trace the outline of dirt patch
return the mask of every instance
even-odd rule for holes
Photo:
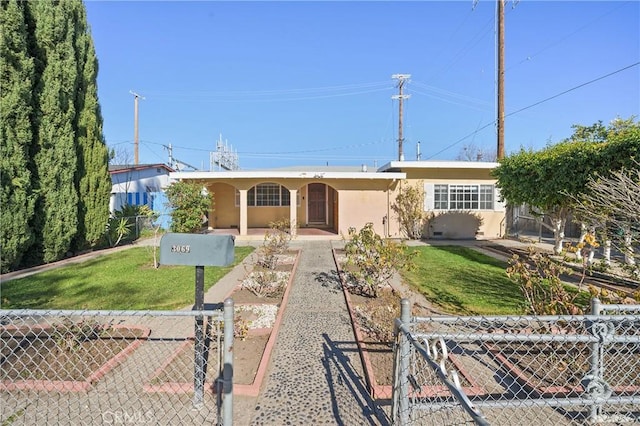
[[[245,339],[234,339],[234,372],[233,380],[234,384],[252,384],[254,380],[269,337],[269,333],[248,335]],[[184,344],[174,353],[170,362],[165,368],[150,381],[150,385],[160,385],[170,383],[179,383],[192,384],[194,377],[194,365],[195,349],[194,342],[190,340]],[[205,357],[206,369],[205,382],[213,386],[219,376],[218,351],[216,342],[211,342]]]
[[[1,381],[38,380],[63,381],[88,381],[93,374],[109,361],[146,334],[143,329],[122,327],[101,329],[96,335],[80,337],[66,335],[57,328],[36,326],[26,330],[7,330],[2,332],[2,366],[0,377]]]
[[[281,303],[284,290],[281,292],[272,296],[267,297],[263,296],[258,296],[252,292],[246,289],[238,288],[229,296],[233,298],[235,305],[242,304],[271,304],[278,305]]]
[[[503,344],[493,344],[488,347],[498,360],[527,388],[543,394],[548,393],[570,393],[574,391],[582,391],[582,380],[590,373],[590,349],[585,343],[579,343],[574,345],[546,343],[527,343],[520,344],[517,348]],[[627,348],[608,348],[603,351],[603,379],[611,386],[614,391],[623,392],[631,390],[637,391],[640,387],[640,382],[636,376],[627,372],[636,371],[640,363],[640,351]]]
[[[371,364],[377,385],[391,385],[393,380],[393,372],[394,358],[393,354],[394,336],[393,326],[395,319],[400,317],[400,300],[405,296],[393,288],[381,290],[379,296],[375,298],[349,293],[349,297],[355,320],[355,326],[359,329],[361,336],[361,347],[364,354],[368,357]],[[412,316],[423,316],[427,314],[420,306],[414,305],[412,309]]]

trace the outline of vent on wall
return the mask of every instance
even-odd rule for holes
[[[433,236],[442,236],[443,234],[443,232],[439,231],[434,231],[433,234]]]

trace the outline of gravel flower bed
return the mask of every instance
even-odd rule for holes
[[[254,329],[273,328],[279,307],[277,305],[267,304],[262,304],[258,305],[240,305],[235,307],[236,314],[242,318],[246,318],[248,329]]]

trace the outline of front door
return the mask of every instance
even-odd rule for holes
[[[308,185],[308,222],[311,224],[326,224],[326,184],[313,183]]]

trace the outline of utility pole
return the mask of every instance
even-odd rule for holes
[[[139,148],[138,129],[138,106],[140,98],[144,100],[145,98],[136,93],[130,90],[130,94],[134,95],[134,166],[139,164],[138,146]]]
[[[404,141],[403,136],[403,100],[408,99],[411,95],[403,95],[403,89],[405,82],[412,76],[409,74],[395,74],[391,77],[398,80],[398,84],[399,94],[392,96],[392,99],[399,99],[399,120],[398,153],[398,161],[404,161],[403,144]]]
[[[172,145],[170,142],[168,146],[164,145],[163,146],[168,152],[168,163],[169,167],[174,167],[174,161],[172,153]]]
[[[505,134],[504,127],[505,112],[504,97],[504,87],[505,71],[504,66],[505,44],[504,2],[507,0],[497,0],[497,14],[498,28],[497,33],[498,50],[497,83],[497,159],[499,160],[504,158],[504,138]]]

